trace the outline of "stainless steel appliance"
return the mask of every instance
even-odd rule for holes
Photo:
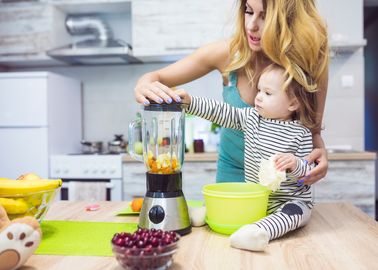
[[[129,152],[131,156],[138,160],[143,161],[147,168],[146,177],[147,191],[144,200],[139,219],[139,227],[144,228],[153,228],[167,230],[173,230],[183,235],[191,232],[191,225],[186,202],[182,189],[182,175],[181,170],[184,158],[184,138],[185,116],[183,105],[179,103],[165,104],[159,104],[152,102],[149,106],[143,107],[142,119],[132,122],[129,127]],[[142,133],[143,155],[139,155],[134,152],[135,142],[134,138],[135,126],[142,125]]]
[[[83,140],[81,141],[82,149],[82,153],[85,154],[97,154],[102,153],[103,149],[103,143],[100,141],[89,141]]]
[[[54,155],[50,157],[50,178],[60,178],[64,181],[61,190],[60,199],[65,200],[76,200],[72,196],[73,193],[77,194],[79,192],[74,188],[89,188],[96,184],[102,183],[99,187],[104,189],[106,196],[106,200],[111,201],[123,201],[123,178],[122,155],[117,154],[113,155],[107,154],[74,154],[70,155]],[[87,197],[86,200],[96,200],[96,198]],[[80,185],[75,185],[75,183],[80,183]]]
[[[108,152],[113,154],[122,153],[126,153],[127,146],[127,142],[123,139],[123,135],[119,134],[116,134],[114,140],[109,142],[108,143]]]
[[[119,39],[114,39],[112,30],[109,25],[101,17],[94,15],[68,15],[65,22],[67,31],[72,35],[93,35],[93,38],[83,40],[58,48],[51,49],[46,53],[50,56],[59,60],[73,64],[95,64],[136,63],[140,63],[142,62],[132,55],[132,49],[131,45]]]

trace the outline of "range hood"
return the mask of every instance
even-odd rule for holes
[[[141,61],[132,55],[132,46],[121,40],[114,39],[112,31],[105,21],[94,15],[84,15],[76,16],[67,16],[66,21],[66,28],[71,35],[94,35],[94,38],[87,39],[47,51],[47,55],[56,59],[72,64],[86,65],[97,64],[114,64],[137,63],[141,63]]]

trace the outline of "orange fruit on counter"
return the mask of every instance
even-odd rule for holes
[[[132,210],[132,211],[136,212],[140,212],[140,211],[142,207],[143,202],[143,198],[136,198],[132,200],[130,205]]]

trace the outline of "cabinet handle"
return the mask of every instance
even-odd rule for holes
[[[216,169],[212,168],[205,168],[204,171],[207,172],[216,172]]]

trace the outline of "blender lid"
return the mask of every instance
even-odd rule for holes
[[[164,111],[181,112],[185,105],[185,104],[174,101],[173,102],[169,104],[164,102],[165,103],[160,103],[160,104],[152,100],[149,100],[150,104],[151,105],[145,106],[143,106],[144,110],[147,111]]]

